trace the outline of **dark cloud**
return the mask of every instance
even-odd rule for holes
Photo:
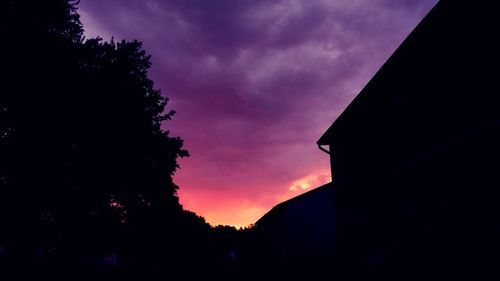
[[[175,179],[181,186],[181,202],[216,222],[218,214],[227,213],[221,200],[234,200],[245,204],[230,203],[252,211],[239,210],[250,215],[244,219],[235,214],[234,219],[220,215],[220,223],[242,224],[249,223],[278,201],[297,194],[288,188],[302,178],[312,179],[324,178],[324,171],[328,171],[328,159],[315,146],[315,141],[355,96],[404,38],[437,1],[432,0],[148,0],[82,0],[81,11],[88,36],[97,36],[136,39],[144,42],[145,47],[153,57],[153,68],[151,74],[157,85],[171,100],[169,106],[178,112],[175,120],[167,125],[172,132],[184,138],[192,157],[182,162],[183,168]]]

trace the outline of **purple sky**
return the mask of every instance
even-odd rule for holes
[[[139,39],[152,57],[153,66],[150,74],[156,84],[170,99],[169,108],[179,112],[166,126],[173,134],[182,137],[192,156],[181,161],[182,168],[174,179],[180,187],[180,199],[184,207],[203,215],[210,223],[244,226],[252,223],[276,204],[325,183],[330,179],[328,156],[316,148],[315,142],[363,87],[408,34],[438,0],[81,0],[80,9],[87,37],[101,36],[108,41],[112,35],[117,39]]]

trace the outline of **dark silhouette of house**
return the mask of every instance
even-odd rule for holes
[[[500,17],[494,1],[442,0],[435,6],[319,140],[317,144],[330,154],[333,182],[331,186],[331,214],[316,212],[316,202],[301,203],[302,211],[296,213],[307,214],[308,218],[300,218],[294,222],[303,225],[309,218],[313,224],[316,216],[331,217],[336,233],[330,237],[335,245],[324,249],[335,251],[334,255],[343,269],[358,274],[390,274],[400,277],[441,273],[446,275],[479,274],[494,274],[500,260],[500,73]],[[318,199],[306,194],[280,205],[264,217],[269,221],[256,223],[266,230],[277,221],[294,221],[285,209],[299,208],[297,202]],[[315,231],[304,236],[325,241],[320,228],[309,227]],[[296,244],[287,244],[288,252],[295,252]],[[302,225],[288,226],[299,230]],[[285,241],[295,241],[293,236]],[[286,235],[295,236],[295,231]]]
[[[267,243],[264,247],[267,252],[267,256],[274,259],[285,260],[295,260],[313,258],[330,258],[335,251],[335,234],[334,211],[332,202],[333,194],[332,184],[330,183],[312,190],[301,195],[276,205],[273,209],[256,222],[256,225],[262,229],[261,235],[264,236]]]

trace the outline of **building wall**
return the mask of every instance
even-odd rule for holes
[[[495,263],[499,261],[500,213],[500,176],[500,98],[498,84],[500,76],[500,45],[494,37],[500,29],[492,2],[441,1],[391,58],[331,128],[329,141],[334,181],[336,185],[335,210],[337,217],[338,250],[342,260],[357,272],[393,271],[398,273],[419,271],[429,273],[434,270],[442,272],[485,271],[491,272]]]

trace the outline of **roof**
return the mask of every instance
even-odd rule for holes
[[[317,202],[310,199],[318,196],[321,197],[326,193],[330,192],[334,185],[330,181],[330,183],[324,185],[311,190],[300,195],[280,203],[272,208],[272,209],[259,219],[255,224],[260,225],[264,224],[268,221],[274,216],[278,214],[283,210],[292,205],[299,204],[302,202]]]
[[[426,98],[434,99],[435,95],[445,95],[449,91],[461,91],[457,83],[462,72],[473,76],[474,56],[482,56],[487,59],[484,48],[494,43],[493,32],[498,31],[498,21],[492,1],[441,0],[419,24],[344,111],[320,138],[317,142],[318,145],[330,145],[335,144],[338,138],[355,130],[369,128],[368,124],[377,126],[376,122],[389,121],[392,116],[379,117],[391,111],[394,104],[400,99],[412,96],[409,100],[416,106]],[[458,118],[463,111],[449,112]],[[464,61],[462,67],[456,63],[460,60]],[[447,88],[449,84],[456,84],[450,88]],[[420,91],[411,89],[416,86]],[[484,68],[484,62],[480,67]]]

